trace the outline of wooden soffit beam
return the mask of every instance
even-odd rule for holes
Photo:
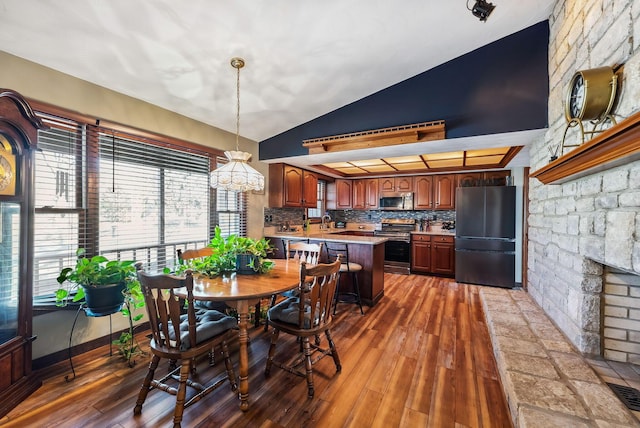
[[[324,137],[312,139],[303,140],[303,146],[308,148],[309,155],[314,154],[345,151],[369,148],[381,147],[436,140],[441,140],[445,138],[445,125],[444,120],[434,121],[365,131]]]

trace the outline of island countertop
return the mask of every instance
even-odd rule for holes
[[[389,239],[387,237],[373,236],[342,235],[341,233],[349,230],[337,230],[333,229],[329,231],[318,231],[304,232],[300,231],[294,232],[285,232],[275,231],[271,232],[265,231],[265,238],[271,238],[288,239],[292,240],[296,239],[303,240],[314,240],[352,244],[377,245],[385,242]]]

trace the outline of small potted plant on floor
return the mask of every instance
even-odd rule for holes
[[[84,256],[86,251],[81,248],[76,251],[77,259],[75,267],[64,267],[56,280],[61,286],[56,292],[56,304],[61,307],[69,305],[69,301],[81,303],[91,316],[100,316],[109,315],[118,311],[128,318],[129,324],[129,329],[121,334],[120,338],[114,342],[118,347],[120,352],[132,367],[133,357],[139,352],[139,348],[134,339],[134,322],[142,318],[143,314],[133,315],[134,310],[144,306],[144,299],[136,273],[135,261],[127,260],[108,260],[105,256],[97,255],[90,258]],[[66,288],[62,286],[68,284]]]

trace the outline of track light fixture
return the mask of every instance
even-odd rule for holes
[[[467,7],[472,13],[476,17],[481,21],[486,22],[487,19],[492,12],[495,7],[493,4],[484,0],[477,0],[472,8],[469,8],[469,1],[467,0]]]

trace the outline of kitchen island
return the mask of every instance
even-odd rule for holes
[[[359,236],[354,233],[362,234],[361,230],[353,231],[354,235],[348,234],[348,230],[329,229],[331,230],[303,232],[293,232],[265,231],[265,236],[277,250],[271,258],[280,259],[285,258],[284,242],[288,240],[293,241],[302,241],[312,243],[347,243],[350,261],[361,265],[363,269],[358,275],[358,279],[362,303],[368,306],[374,306],[384,295],[384,274],[383,270],[384,260],[384,243],[388,238],[372,236]],[[352,285],[350,275],[342,275],[340,282],[340,289],[347,292],[351,290]],[[326,262],[326,252],[323,251],[323,262]]]

